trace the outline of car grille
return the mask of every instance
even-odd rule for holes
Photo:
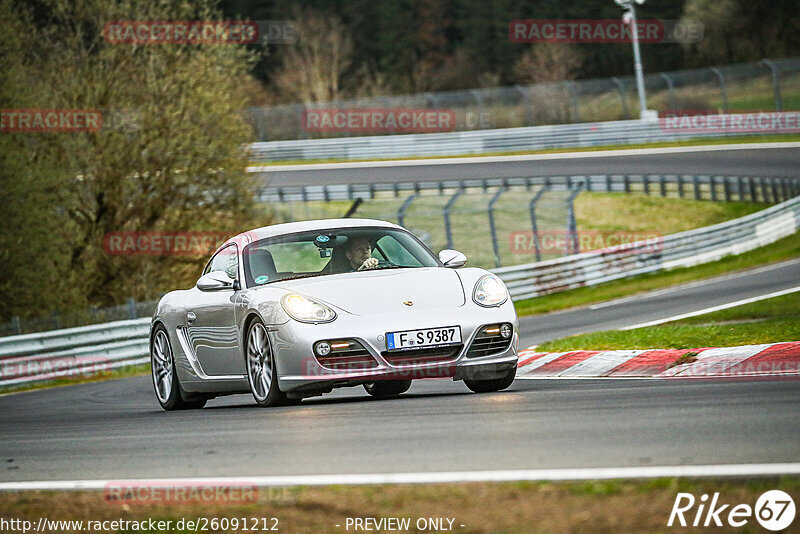
[[[354,370],[374,368],[378,366],[377,362],[360,342],[354,339],[328,340],[332,348],[329,354],[325,356],[315,355],[318,362],[324,367],[335,370]],[[336,347],[336,345],[343,345],[347,343],[347,347]]]
[[[494,324],[492,325],[486,325],[481,327],[469,348],[467,354],[467,358],[473,358],[487,356],[505,351],[509,347],[513,335],[507,338],[503,338],[499,332],[500,324]]]
[[[392,365],[397,366],[403,366],[443,362],[454,361],[462,350],[463,345],[459,344],[454,346],[429,348],[394,352],[384,351],[381,354],[386,361]]]

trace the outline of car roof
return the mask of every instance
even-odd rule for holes
[[[373,219],[351,218],[339,218],[335,219],[321,219],[277,224],[254,229],[239,234],[230,238],[216,250],[221,249],[233,242],[243,246],[262,239],[301,232],[337,228],[378,227],[402,229],[403,228],[390,222]]]

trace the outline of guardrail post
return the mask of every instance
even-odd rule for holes
[[[673,111],[677,109],[677,104],[675,98],[673,81],[667,74],[662,72],[658,74],[665,80],[668,90],[668,94],[670,105],[669,103],[670,107]]]
[[[572,104],[572,122],[575,123],[580,122],[580,117],[578,101],[577,93],[573,83],[569,81],[565,81],[564,83],[570,95],[570,99]]]
[[[50,315],[51,321],[52,321],[53,329],[57,330],[61,328],[61,323],[59,315],[60,314],[56,311],[52,311]]]
[[[715,202],[719,199],[717,199],[716,182],[715,176],[711,175],[710,177],[709,175],[710,198],[710,199]]]
[[[498,246],[494,215],[494,206],[502,194],[506,191],[506,187],[501,187],[495,194],[488,204],[488,213],[494,257],[495,267],[501,267],[501,264]]]
[[[727,176],[723,176],[724,193],[725,201],[726,202],[730,202],[731,200],[730,184]]]
[[[744,202],[744,179],[741,175],[737,179],[737,191],[738,197],[740,202]]]
[[[11,319],[11,331],[15,334],[21,334],[22,332],[20,320],[21,319],[17,316],[13,316]]]
[[[649,196],[650,192],[648,175],[643,175],[643,188],[644,194]]]
[[[404,219],[406,212],[415,198],[419,195],[415,192],[405,199],[405,200],[399,209],[397,213],[398,225],[400,226],[404,226]]]
[[[520,93],[523,106],[525,114],[525,126],[534,126],[534,120],[532,106],[529,92],[527,88],[519,85],[515,85],[514,88]]]
[[[697,175],[693,175],[692,178],[693,182],[694,196],[694,200],[701,200],[701,193],[700,189],[699,178]]]
[[[711,71],[717,76],[719,82],[722,101],[722,107],[724,112],[728,112],[729,110],[727,91],[724,74],[716,67],[711,67]]]
[[[443,214],[446,236],[447,248],[451,249],[454,248],[451,225],[450,214],[452,207],[457,199],[464,191],[462,182],[460,189],[453,194],[446,204],[443,209]]]
[[[780,87],[778,71],[777,67],[771,60],[765,59],[761,61],[765,65],[770,69],[772,77],[773,92],[774,96],[775,108],[776,111],[782,111],[782,100],[780,91]]]
[[[659,181],[660,193],[661,197],[665,197],[667,196],[666,185],[666,181],[664,175],[659,175]]]
[[[566,202],[568,211],[567,226],[568,237],[566,243],[565,255],[569,255],[571,251],[570,249],[576,253],[580,253],[579,245],[579,241],[577,233],[576,221],[574,209],[574,201],[577,196],[582,190],[585,185],[585,182],[580,182],[571,192]]]
[[[621,101],[622,111],[622,119],[629,119],[630,117],[627,101],[625,97],[625,85],[620,79],[616,77],[612,77],[611,80],[617,85],[619,92]]]
[[[477,89],[473,89],[469,91],[475,100],[477,105],[478,114],[478,118],[479,124],[485,113],[482,94]]]
[[[678,194],[679,198],[684,198],[684,192],[683,175],[677,175],[677,184]]]
[[[537,262],[541,261],[541,251],[537,225],[537,220],[535,210],[536,204],[544,193],[551,187],[547,185],[539,190],[532,199],[529,204],[529,209],[531,220],[535,253],[536,260]]]
[[[630,193],[630,179],[628,175],[627,174],[623,176],[623,180],[624,188],[625,193]]]
[[[303,113],[304,109],[303,105],[299,104],[295,104],[294,107],[295,113],[297,117],[298,130],[297,139],[305,139],[309,138],[309,134],[303,127]]]
[[[769,203],[768,196],[768,186],[766,182],[766,179],[762,177],[759,177],[759,181],[761,186],[762,194],[763,201],[766,203]]]
[[[129,297],[126,301],[128,314],[129,319],[137,319],[136,302],[133,297]]]

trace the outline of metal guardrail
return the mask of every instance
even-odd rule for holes
[[[676,267],[683,267],[714,261],[726,255],[743,253],[797,232],[800,227],[800,195],[751,215],[711,226],[670,235],[659,240],[634,243],[612,249],[582,253],[525,265],[493,269],[506,283],[513,298],[527,298]],[[87,374],[98,374],[114,368],[145,363],[149,360],[149,319],[135,319],[48,332],[0,338],[0,387]]]
[[[754,131],[718,129],[707,131],[666,127],[658,120],[626,120],[601,122],[437,133],[293,140],[254,143],[250,145],[251,159],[258,162],[327,159],[352,160],[382,158],[399,158],[486,154],[502,152],[530,151],[557,148],[602,146],[622,144],[678,141],[699,138],[716,138],[758,133],[788,133],[788,131]],[[733,124],[747,124],[758,118],[759,114],[733,114],[727,116]]]
[[[38,333],[4,337],[0,338],[0,387],[64,378],[101,375],[115,368],[149,362],[149,342],[148,338],[150,318],[142,318]]]
[[[692,266],[717,260],[726,255],[739,254],[773,242],[796,232],[800,226],[800,196],[750,215],[711,226],[670,235],[657,240],[643,241],[601,251],[592,251],[541,262],[497,269],[493,270],[506,282],[512,298],[527,298],[610,281],[671,268]]]
[[[648,174],[618,175],[586,175],[536,176],[480,179],[332,185],[263,187],[257,191],[257,199],[262,202],[298,202],[352,200],[359,198],[366,200],[389,196],[397,197],[423,193],[443,194],[451,195],[460,190],[480,189],[484,192],[498,188],[530,190],[541,187],[572,189],[579,184],[584,184],[586,191],[613,192],[641,192],[648,195],[693,198],[697,200],[758,202],[775,203],[800,195],[800,177],[763,177],[716,175],[664,175]]]

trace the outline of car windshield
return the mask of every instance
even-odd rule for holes
[[[245,276],[248,287],[284,280],[380,269],[413,268],[442,266],[437,258],[417,239],[406,231],[389,228],[360,228],[352,228],[317,230],[274,237],[257,241],[245,248],[243,255]]]

